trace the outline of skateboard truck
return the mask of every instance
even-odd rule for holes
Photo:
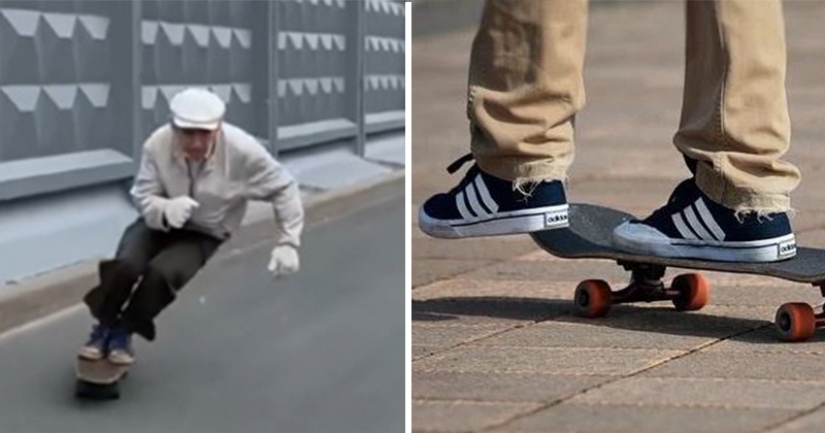
[[[613,304],[638,302],[672,301],[676,309],[680,311],[700,310],[706,304],[709,297],[709,286],[702,274],[696,273],[683,274],[674,278],[670,287],[666,287],[662,279],[665,273],[666,267],[661,265],[640,263],[620,260],[616,262],[632,273],[628,287],[613,292],[606,281],[592,279],[583,281],[577,286],[575,294],[575,306],[577,314],[583,317],[600,317],[607,314]]]

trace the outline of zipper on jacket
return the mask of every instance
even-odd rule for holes
[[[196,181],[195,177],[193,173],[193,169],[192,162],[187,159],[186,161],[188,177],[190,182],[189,187],[189,194],[190,198],[194,199],[196,186]]]

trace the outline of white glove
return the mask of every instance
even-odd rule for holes
[[[180,196],[169,200],[164,211],[164,215],[167,223],[172,227],[178,229],[182,227],[190,217],[193,210],[199,206],[199,203],[188,196]]]
[[[292,245],[279,245],[272,250],[271,259],[268,266],[268,270],[276,277],[290,274],[299,271],[299,258],[297,250]]]

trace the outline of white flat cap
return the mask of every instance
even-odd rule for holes
[[[171,100],[169,106],[172,116],[172,120],[175,125],[180,128],[190,128],[210,130],[215,130],[219,125],[223,118],[225,111],[225,104],[218,96],[208,90],[197,88],[189,88],[176,94]]]

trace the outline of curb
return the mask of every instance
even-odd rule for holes
[[[33,277],[8,288],[10,293],[0,296],[0,334],[40,318],[80,304],[83,295],[92,287],[98,283],[97,268],[98,259],[86,261]],[[400,193],[403,197],[405,189],[405,170],[401,169],[376,180],[359,183],[349,187],[310,196],[304,200],[305,214],[305,233],[315,227],[350,213],[390,198]],[[270,218],[256,218],[244,224],[216,253],[210,263],[215,263],[229,257],[231,252],[239,249],[248,248],[271,241],[261,239],[260,232],[274,222]]]

